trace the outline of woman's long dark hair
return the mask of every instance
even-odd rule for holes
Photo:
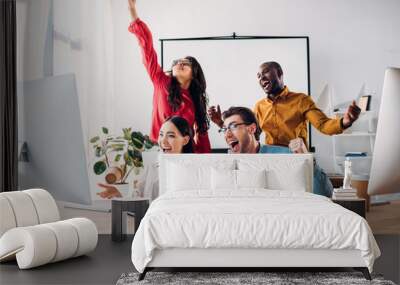
[[[178,129],[182,136],[189,136],[189,142],[185,145],[184,145],[182,149],[182,153],[194,153],[194,148],[193,131],[187,120],[179,116],[172,116],[168,118],[163,122],[170,122],[174,124],[177,129]]]
[[[205,133],[209,128],[210,123],[207,114],[207,110],[208,98],[206,92],[206,82],[204,74],[202,69],[200,65],[194,57],[188,56],[184,58],[187,59],[191,62],[192,74],[193,78],[189,87],[189,91],[193,101],[195,109],[195,119],[197,130],[201,133]],[[181,104],[182,100],[180,84],[176,78],[172,77],[171,83],[169,89],[168,101],[174,112],[178,109]]]

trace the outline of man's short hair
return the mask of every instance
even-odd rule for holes
[[[254,123],[256,126],[256,130],[254,134],[257,141],[259,141],[261,132],[261,129],[255,116],[253,112],[249,108],[243,107],[230,107],[230,108],[222,113],[222,116],[223,120],[224,120],[234,115],[239,115],[245,124],[249,125]]]
[[[279,76],[281,76],[283,73],[283,71],[280,64],[279,63],[274,61],[269,61],[271,62],[265,62],[260,66],[267,66],[268,68],[272,68],[276,70],[277,70]]]

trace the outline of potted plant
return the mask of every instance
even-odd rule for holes
[[[100,175],[106,172],[105,181],[108,185],[113,185],[117,187],[120,192],[126,195],[129,190],[129,187],[127,181],[132,171],[138,175],[143,166],[142,151],[152,148],[155,144],[150,140],[148,136],[144,135],[140,132],[132,131],[131,128],[122,128],[122,136],[118,136],[110,135],[108,128],[102,127],[102,134],[89,139],[97,159],[93,166],[93,170],[96,175]]]

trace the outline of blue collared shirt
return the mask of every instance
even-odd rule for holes
[[[292,153],[291,150],[287,147],[271,145],[262,145],[260,144],[259,154],[260,153]]]

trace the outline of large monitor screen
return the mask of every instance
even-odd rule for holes
[[[384,83],[379,114],[379,118],[375,143],[373,154],[368,192],[369,195],[376,195],[400,193],[400,141],[398,132],[399,128],[400,115],[399,111],[400,105],[400,68],[388,68],[385,73]]]
[[[220,104],[222,111],[232,106],[243,106],[253,109],[256,102],[266,96],[258,83],[257,76],[258,68],[265,61],[276,61],[281,64],[284,74],[284,81],[291,91],[309,93],[309,76],[308,37],[280,37],[278,38],[252,38],[220,39],[216,38],[206,39],[161,39],[162,49],[162,63],[164,70],[169,70],[173,60],[187,56],[194,56],[202,66],[207,82],[207,90],[210,105]],[[209,133],[211,143],[213,148],[226,148],[226,144],[222,135],[218,134],[218,127],[212,123]],[[265,141],[262,136],[261,141]]]

